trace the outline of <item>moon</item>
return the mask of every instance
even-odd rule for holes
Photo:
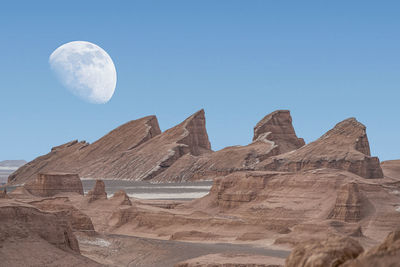
[[[95,44],[85,41],[73,41],[62,45],[55,50],[49,57],[49,63],[51,68],[64,86],[75,95],[82,99],[91,103],[100,104],[107,103],[112,97],[115,90],[117,79],[116,69],[112,60],[105,50]]]

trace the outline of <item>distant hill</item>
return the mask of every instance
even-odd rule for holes
[[[0,167],[13,167],[17,168],[27,163],[25,160],[3,160],[5,161],[0,161]]]
[[[27,163],[25,160],[3,160],[5,161],[0,161],[0,184],[6,183],[7,181],[8,176],[20,167]]]

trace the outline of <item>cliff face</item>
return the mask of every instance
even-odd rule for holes
[[[368,140],[366,133],[366,127],[353,118],[350,118],[339,123],[331,130],[317,140],[309,144],[302,147],[291,153],[287,153],[274,157],[272,157],[259,164],[258,169],[297,172],[302,170],[306,170],[322,168],[329,168],[345,170],[356,174],[365,178],[382,178],[383,174],[378,157],[370,157],[370,150]]]

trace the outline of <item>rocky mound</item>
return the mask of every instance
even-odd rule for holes
[[[82,177],[107,177],[114,167],[112,164],[106,164],[106,162],[112,162],[120,157],[127,151],[134,149],[155,136],[161,133],[156,116],[149,116],[137,120],[131,121],[115,129],[103,137],[92,144],[83,141],[79,143],[77,140],[52,148],[51,152],[43,156],[41,156],[26,164],[9,176],[8,181],[11,184],[20,184],[29,180],[33,180],[39,172],[57,171],[78,173]]]
[[[289,111],[283,110],[278,110],[264,117],[254,128],[254,133],[253,142],[246,146],[231,146],[215,152],[205,154],[201,156],[196,156],[189,154],[182,157],[173,165],[154,179],[158,181],[173,181],[177,182],[190,180],[209,179],[229,174],[236,171],[250,170],[254,170],[258,163],[272,156],[298,149],[304,145],[304,140],[296,136],[292,123],[292,119]]]
[[[286,153],[278,156],[272,157],[259,164],[258,169],[292,172],[297,172],[302,170],[306,170],[322,168],[329,168],[345,170],[356,174],[365,178],[382,178],[383,174],[378,157],[371,157],[368,139],[366,133],[366,127],[353,118],[350,118],[339,123],[332,129],[317,140],[298,149],[294,152]]]
[[[57,173],[39,173],[36,179],[25,184],[24,187],[27,191],[33,195],[37,196],[46,197],[53,196],[59,193],[74,192],[83,195],[83,189],[81,181],[78,174],[68,173]]]
[[[95,234],[94,226],[89,216],[85,214],[75,207],[69,202],[68,198],[64,197],[59,197],[61,198],[47,199],[36,201],[28,203],[38,208],[43,211],[52,212],[57,212],[62,216],[68,221],[69,221],[73,231],[83,232],[87,234],[91,235]]]
[[[7,266],[69,266],[73,265],[90,266],[99,266],[96,263],[80,255],[79,245],[67,221],[64,220],[62,215],[55,213],[49,213],[43,212],[31,206],[16,205],[11,203],[3,203],[0,207],[0,254],[2,265]]]
[[[129,198],[129,197],[124,190],[120,190],[116,192],[115,192],[112,197],[111,200],[120,202],[119,203],[119,205],[126,205],[131,206],[132,204]]]
[[[285,267],[335,267],[340,265],[347,261],[355,258],[364,251],[358,242],[350,238],[344,238],[332,237],[322,241],[309,241],[294,248],[286,261]]]
[[[105,185],[103,181],[101,180],[96,180],[96,182],[92,190],[89,191],[87,196],[90,202],[100,199],[107,199],[107,194],[105,190]]]
[[[338,194],[334,208],[331,212],[328,217],[330,219],[334,219],[347,222],[358,222],[361,218],[361,195],[357,183],[352,182],[344,185],[341,188],[338,192]]]

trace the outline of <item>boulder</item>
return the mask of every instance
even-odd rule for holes
[[[342,238],[338,237],[330,237],[322,241],[310,241],[300,244],[294,248],[286,261],[285,267],[335,267],[340,265],[349,260],[354,259],[363,252],[363,249],[358,242],[351,238],[346,237]]]
[[[105,190],[105,185],[103,181],[101,180],[96,180],[96,182],[93,188],[93,189],[88,192],[87,197],[89,198],[89,202],[91,202],[100,199],[107,199],[107,194]]]
[[[78,194],[83,195],[83,186],[78,174],[70,173],[60,173],[53,172],[49,173],[38,173],[36,180],[30,181],[25,184],[24,188],[33,195],[42,197],[46,197],[53,196],[59,193],[73,192]]]
[[[298,149],[296,151],[287,153],[269,158],[259,164],[257,168],[261,170],[270,170],[292,172],[322,168],[329,168],[345,170],[356,174],[365,178],[382,178],[383,174],[378,157],[371,157],[368,139],[366,133],[366,127],[354,118],[350,118],[339,123],[332,129],[317,140]]]

